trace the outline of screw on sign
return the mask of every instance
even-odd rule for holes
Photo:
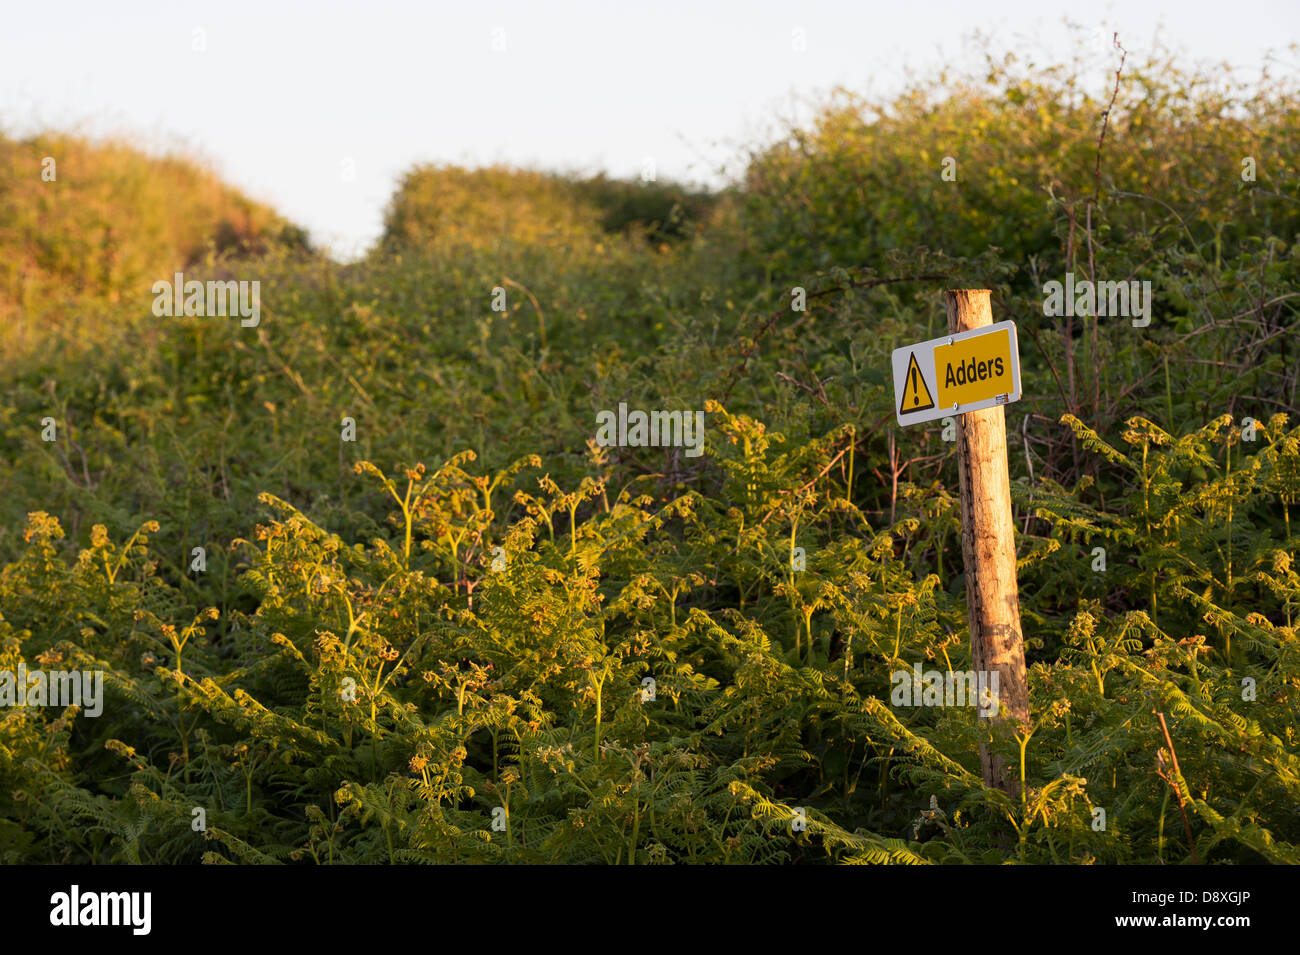
[[[1014,733],[1029,731],[1029,706],[1016,574],[1016,557],[1007,455],[1004,405],[1020,400],[1021,383],[1015,322],[993,323],[989,289],[945,291],[949,335],[893,350],[892,361],[898,423],[905,426],[956,415],[963,547],[973,670],[999,674],[999,706],[989,725],[991,739],[1006,744]],[[1018,785],[1003,760],[988,743],[980,743],[981,764],[985,783],[1013,793]]]

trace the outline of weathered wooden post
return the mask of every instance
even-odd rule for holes
[[[945,293],[949,335],[893,350],[892,359],[897,418],[901,427],[951,417],[956,421],[962,522],[962,544],[969,611],[972,667],[978,688],[991,690],[992,701],[980,700],[980,716],[988,716],[995,740],[1029,729],[1029,709],[1019,605],[1004,412],[1004,406],[1021,398],[1018,346],[1014,321],[992,322],[989,290],[950,290]],[[985,742],[980,748],[983,777],[987,784],[1014,793],[1019,785]]]
[[[957,415],[957,442],[962,522],[962,545],[968,602],[972,666],[977,673],[998,673],[998,712],[991,722],[995,732],[1028,731],[1030,721],[1024,649],[1018,595],[1014,523],[1011,504],[1004,407],[1000,404]],[[949,333],[954,336],[993,324],[989,289],[945,291]],[[1018,792],[1018,778],[1012,778],[987,745],[981,744],[981,763],[985,784]]]

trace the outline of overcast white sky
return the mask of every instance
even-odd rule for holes
[[[76,0],[60,4],[6,2],[0,30],[0,129],[17,136],[41,127],[124,135],[153,150],[179,145],[211,162],[228,180],[310,228],[315,238],[345,257],[363,250],[380,233],[383,209],[401,172],[420,160],[475,165],[500,162],[636,177],[649,157],[660,177],[715,184],[737,171],[741,148],[764,138],[774,117],[839,85],[877,94],[899,89],[907,69],[923,73],[969,54],[975,30],[990,35],[994,45],[1049,60],[1066,51],[1066,15],[1098,41],[1117,28],[1126,47],[1140,57],[1157,38],[1192,61],[1224,61],[1257,72],[1269,51],[1296,69],[1300,3],[1295,0],[1064,3],[1059,0],[863,2],[732,0],[565,2],[242,2],[110,3]]]

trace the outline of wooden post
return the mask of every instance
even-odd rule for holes
[[[957,414],[957,440],[962,520],[962,547],[967,590],[972,667],[977,675],[998,672],[998,710],[991,722],[994,735],[1005,738],[1015,732],[1026,732],[1030,725],[1025,659],[1018,598],[1014,523],[1011,506],[1004,410],[1002,406]],[[969,289],[944,292],[950,335],[993,324],[989,289]],[[986,743],[981,743],[981,764],[985,783],[1013,794],[1019,791],[1018,770],[1011,774]]]

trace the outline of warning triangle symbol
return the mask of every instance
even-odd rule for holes
[[[919,368],[914,351],[909,355],[909,363],[903,385],[903,396],[900,404],[899,415],[935,408],[935,403],[924,377]]]

